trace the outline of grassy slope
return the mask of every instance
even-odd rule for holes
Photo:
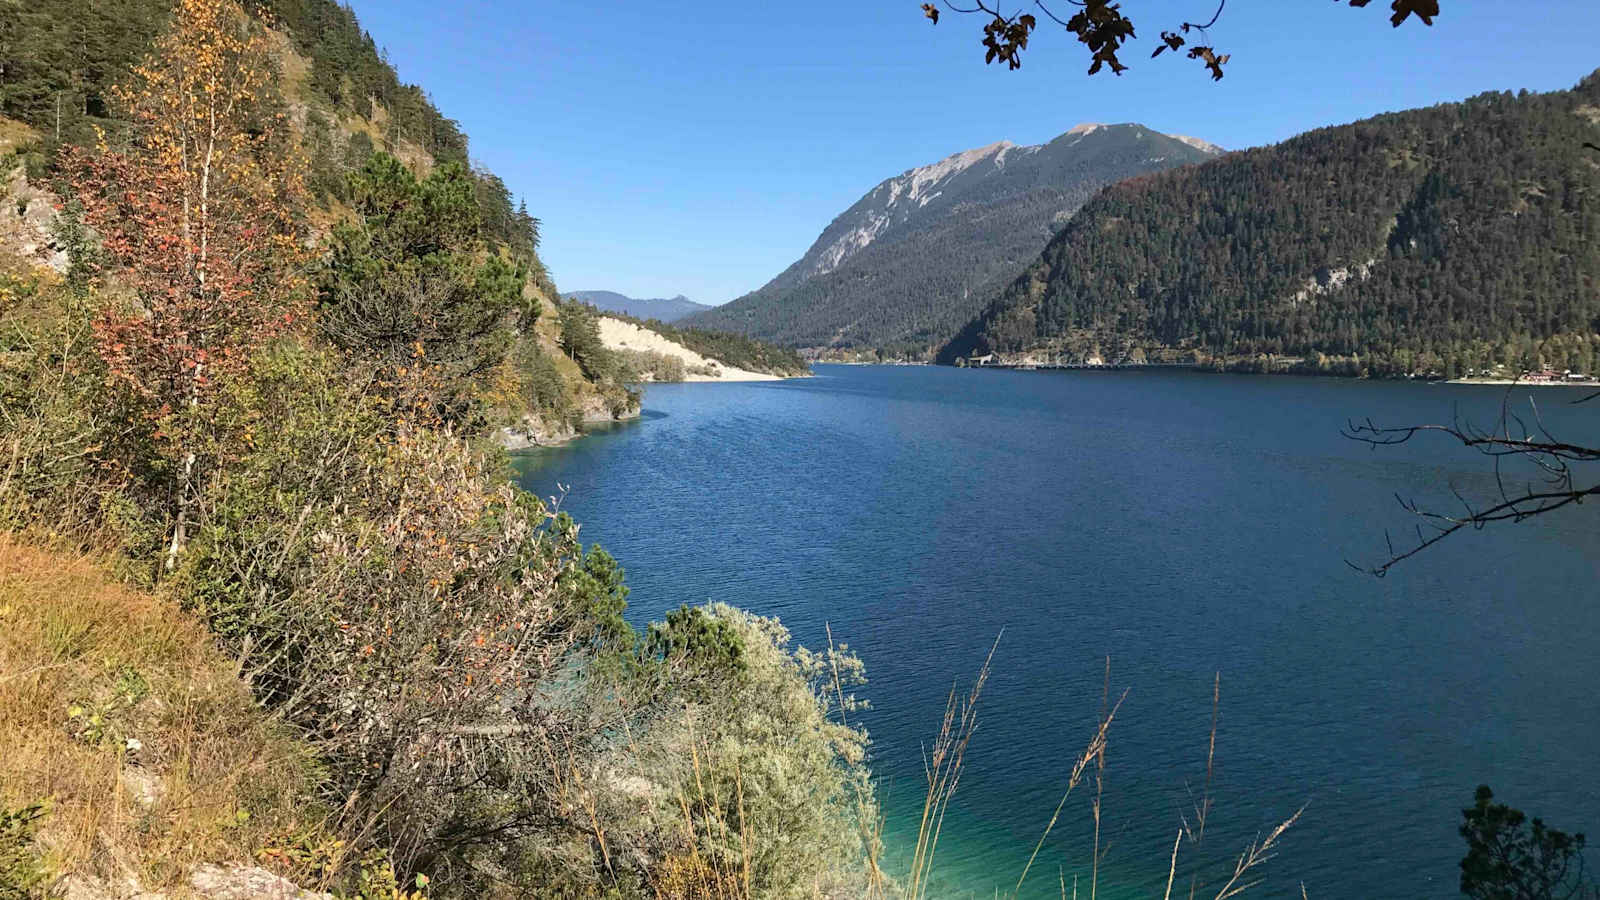
[[[119,881],[131,876],[148,890],[173,886],[198,862],[247,861],[274,835],[318,824],[304,820],[312,770],[305,749],[256,707],[230,660],[221,656],[204,627],[163,600],[119,586],[90,560],[52,553],[0,532],[0,749],[0,808],[16,808],[43,801],[47,811],[40,837],[51,871]]]

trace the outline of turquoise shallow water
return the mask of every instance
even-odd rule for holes
[[[1013,886],[1098,715],[1105,656],[1111,656],[1113,691],[1130,691],[1111,735],[1105,786],[1101,897],[1160,896],[1175,831],[1203,781],[1212,676],[1223,677],[1214,810],[1199,860],[1211,884],[1252,836],[1309,802],[1254,896],[1379,897],[1455,897],[1459,810],[1483,781],[1503,798],[1570,830],[1600,831],[1600,717],[1594,697],[1600,678],[1600,528],[1593,504],[1515,526],[1459,535],[1381,581],[1353,573],[1343,561],[1381,555],[1384,528],[1410,529],[1394,493],[1447,502],[1449,486],[1481,494],[1494,486],[1484,459],[1437,441],[1373,452],[1338,436],[1348,416],[1395,423],[1493,417],[1504,391],[1478,387],[1168,373],[1029,373],[921,368],[818,366],[819,378],[774,383],[649,386],[642,421],[518,459],[523,486],[547,497],[566,487],[563,506],[627,568],[633,618],[645,622],[680,604],[719,600],[782,617],[802,644],[822,644],[825,622],[867,660],[875,769],[882,780],[890,855],[903,854],[921,804],[921,747],[934,736],[951,682],[970,679],[1004,628],[967,769],[940,846],[934,897],[987,897]],[[1053,897],[1077,875],[1087,897],[1091,840],[1088,791],[1080,787],[1042,851],[1022,896]],[[1600,416],[1560,388],[1535,391],[1547,424],[1565,436],[1600,441]]]

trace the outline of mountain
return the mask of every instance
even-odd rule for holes
[[[1572,90],[1542,94],[1496,93],[1309,132],[1278,145],[1229,155],[1205,165],[1147,176],[1110,187],[1082,209],[1034,262],[939,354],[941,362],[986,352],[1067,354],[1075,357],[1177,351],[1228,357],[1267,354],[1337,357],[1360,372],[1449,372],[1498,364],[1539,363],[1593,372],[1600,337],[1600,154],[1583,146],[1600,140],[1600,76],[1597,70]]]
[[[726,305],[692,316],[686,323],[739,332],[787,346],[825,348],[877,347],[922,354],[946,340],[1017,274],[1076,209],[1107,184],[1136,175],[1211,159],[1219,150],[1199,140],[1168,136],[1136,124],[1109,125],[1083,124],[1043,145],[1023,146],[1002,142],[960,153],[882,182],[830,223],[804,256],[760,289]]]
[[[672,322],[694,313],[712,309],[711,306],[694,302],[681,295],[665,299],[654,298],[648,299],[632,298],[612,291],[575,291],[564,294],[567,299],[575,299],[604,311],[621,313],[640,319],[653,319],[663,322]]]

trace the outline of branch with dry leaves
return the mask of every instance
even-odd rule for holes
[[[1033,0],[1032,7],[1073,35],[1090,52],[1091,62],[1087,74],[1094,75],[1106,68],[1118,75],[1130,68],[1118,57],[1125,44],[1136,37],[1134,23],[1121,10],[1122,4],[1108,0],[1064,0],[1078,10],[1061,14],[1044,0]],[[944,8],[953,13],[987,16],[982,38],[986,63],[1004,62],[1011,71],[1021,67],[1021,55],[1039,21],[1025,6],[1008,15],[997,0],[976,0],[972,7],[957,6],[942,0]],[[1187,58],[1201,61],[1213,80],[1220,80],[1231,55],[1220,53],[1210,43],[1190,44],[1192,34],[1207,38],[1209,29],[1220,20],[1227,0],[1220,0],[1208,22],[1185,21],[1172,30],[1163,30],[1152,58],[1187,47]],[[1414,15],[1428,26],[1439,13],[1438,0],[1393,0],[1391,22],[1396,28]],[[936,25],[941,15],[941,7],[930,2],[920,5],[924,16]],[[1371,0],[1347,0],[1351,7],[1365,7]]]

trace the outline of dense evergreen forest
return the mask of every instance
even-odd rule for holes
[[[310,63],[305,72],[282,72],[292,83],[284,98],[298,114],[310,163],[309,184],[322,202],[347,201],[346,173],[361,169],[375,151],[387,151],[403,158],[425,155],[431,163],[458,162],[472,172],[485,235],[537,267],[538,224],[497,175],[471,163],[468,140],[457,123],[441,113],[420,86],[403,83],[351,9],[332,0],[258,0],[250,10],[282,31],[301,60],[274,53],[276,65],[285,70]],[[44,136],[30,158],[35,175],[43,170],[59,145],[91,141],[96,126],[115,130],[121,126],[113,91],[171,17],[173,0],[0,0],[0,115],[27,123]]]
[[[1109,188],[1084,207],[1032,265],[939,352],[943,363],[991,352],[1117,358],[1178,350],[1219,359],[1283,354],[1305,359],[1305,365],[1379,374],[1453,374],[1500,365],[1594,371],[1600,346],[1600,156],[1583,145],[1600,137],[1600,72],[1566,92],[1498,93],[1309,132],[1279,145],[1236,153],[1202,166],[1145,176]]]
[[[1038,146],[1019,147],[1004,142],[957,155],[882,182],[829,224],[805,255],[762,288],[723,306],[693,314],[685,324],[738,332],[783,345],[828,351],[879,350],[892,357],[924,358],[971,318],[1030,261],[1073,212],[1106,185],[1128,177],[1211,159],[1217,151],[1208,145],[1169,136],[1137,124],[1085,125]]]

